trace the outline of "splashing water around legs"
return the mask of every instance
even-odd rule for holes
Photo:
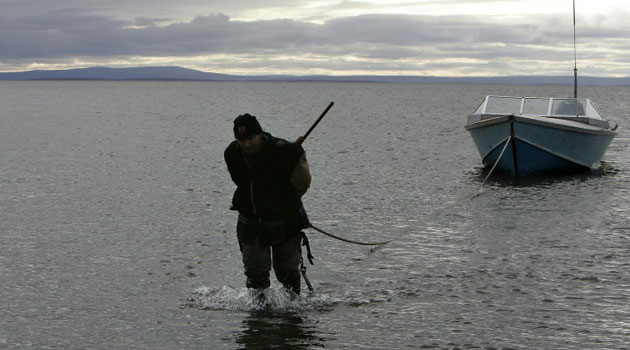
[[[316,295],[308,294],[305,296],[298,295],[284,288],[273,289],[275,288],[259,289],[247,288],[235,289],[228,286],[224,286],[220,288],[214,288],[202,287],[197,289],[189,299],[187,306],[208,310],[252,311],[261,311],[292,312],[317,309],[335,304],[337,302],[326,295]]]

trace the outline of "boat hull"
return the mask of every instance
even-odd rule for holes
[[[491,167],[495,165],[498,170],[513,176],[530,176],[578,172],[599,167],[602,158],[616,134],[611,130],[578,122],[541,117],[509,116],[503,116],[469,122],[466,126],[473,140],[485,166]]]

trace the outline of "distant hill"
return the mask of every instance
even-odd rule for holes
[[[180,67],[143,67],[121,68],[94,67],[87,68],[64,70],[40,70],[10,73],[0,73],[0,80],[229,80],[231,76],[222,74],[208,73]]]
[[[573,76],[515,76],[493,77],[445,77],[423,76],[388,76],[366,75],[340,76],[313,75],[303,76],[281,75],[241,76],[205,72],[179,67],[142,67],[120,68],[93,67],[87,68],[64,70],[42,70],[8,73],[0,73],[0,80],[182,80],[207,81],[297,81],[368,82],[405,83],[455,83],[488,84],[544,85],[548,84],[573,85]],[[618,78],[588,77],[589,76],[579,77],[579,85],[600,85],[605,86],[630,85],[630,77]]]

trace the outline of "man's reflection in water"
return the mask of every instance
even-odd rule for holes
[[[293,314],[278,314],[262,311],[253,312],[243,321],[244,329],[236,339],[236,343],[240,345],[239,349],[268,349],[272,348],[281,349],[309,349],[326,348],[324,344],[325,340],[321,335],[318,335],[315,326],[304,317]]]

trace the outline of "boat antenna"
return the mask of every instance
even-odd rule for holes
[[[574,58],[574,98],[578,98],[577,89],[577,63],[576,42],[576,25],[575,4],[575,0],[573,0],[573,36]]]

